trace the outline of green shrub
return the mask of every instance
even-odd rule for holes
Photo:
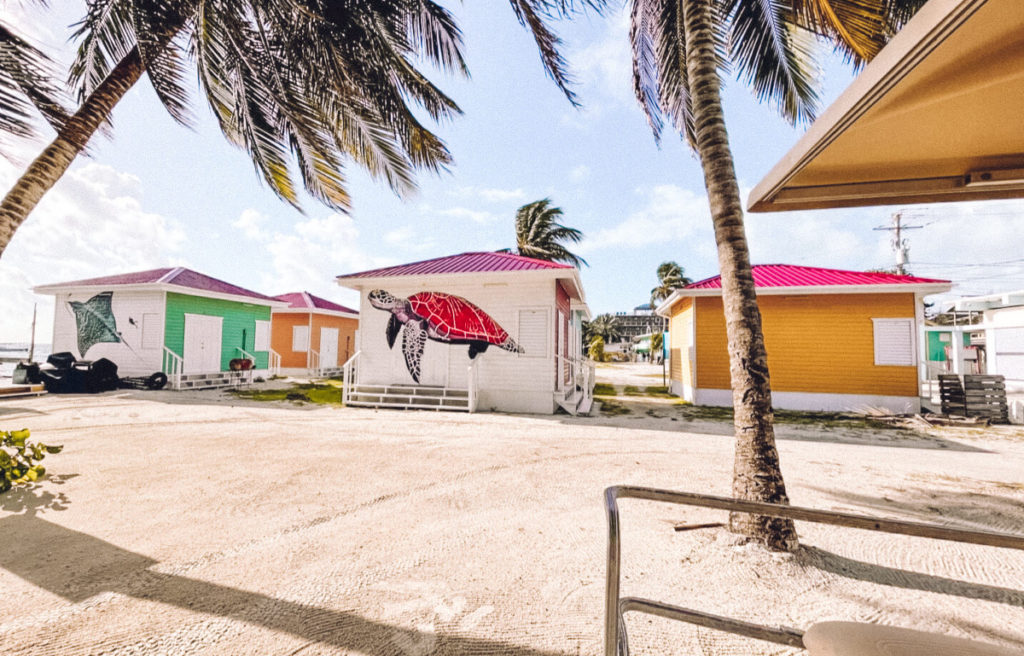
[[[0,432],[0,493],[6,492],[16,485],[29,484],[39,479],[45,472],[45,468],[41,465],[35,463],[44,459],[46,454],[60,453],[62,446],[50,446],[39,443],[33,443],[27,442],[31,432],[26,428],[18,431]]]

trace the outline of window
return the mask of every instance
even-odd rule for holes
[[[523,309],[518,312],[518,344],[523,348],[525,357],[548,357],[548,345],[549,327],[547,321],[548,313],[546,309],[528,310]]]
[[[269,351],[270,347],[270,321],[255,321],[254,346],[254,351]]]
[[[142,319],[142,338],[141,349],[160,349],[162,345],[162,336],[161,315],[157,313],[144,313]]]
[[[874,325],[874,364],[885,366],[912,366],[916,364],[914,348],[915,344],[915,320],[910,318],[900,319],[873,319]]]
[[[292,350],[296,352],[308,352],[309,348],[309,326],[294,326],[293,331]]]

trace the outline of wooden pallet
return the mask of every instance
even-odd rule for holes
[[[43,385],[16,385],[0,387],[0,399],[11,398],[18,398],[32,396],[39,396],[47,393]]]
[[[942,374],[938,375],[940,389],[941,409],[943,415],[948,415],[967,416],[966,409],[966,399],[963,387],[961,383],[960,376],[955,374]]]
[[[1000,375],[964,375],[962,385],[960,376],[953,374],[939,374],[940,394],[943,414],[968,417],[984,417],[995,423],[1008,423],[1008,410],[1006,398],[1004,377]]]
[[[1009,423],[1004,376],[1000,375],[969,375],[964,375],[964,388],[967,416],[984,417],[989,418],[994,423]]]

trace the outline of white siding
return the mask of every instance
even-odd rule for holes
[[[421,291],[436,291],[461,296],[482,308],[528,351],[525,355],[512,354],[493,345],[479,356],[480,410],[494,409],[513,411],[551,412],[553,408],[554,366],[550,353],[550,338],[554,333],[553,317],[555,313],[555,282],[550,280],[512,284],[483,284],[469,281],[411,286],[407,280],[396,279],[394,284],[381,286],[401,299]],[[393,350],[389,350],[386,339],[386,327],[391,313],[373,307],[366,299],[367,290],[363,290],[360,304],[360,382],[378,384],[413,384],[402,357],[402,335],[398,336]],[[465,387],[467,369],[469,365],[468,346],[446,344],[428,340],[425,346],[421,384],[444,384],[450,387]],[[527,333],[520,334],[524,310],[527,314]],[[545,351],[545,357],[530,357],[539,347]],[[441,367],[441,375],[426,370],[430,367]],[[543,333],[543,338],[532,335],[536,329]]]
[[[117,364],[119,375],[148,375],[161,369],[164,326],[164,297],[162,292],[117,292],[115,287],[111,302],[116,332],[120,335],[121,342],[99,342],[90,346],[84,354],[79,352],[77,320],[70,302],[87,303],[95,294],[57,294],[55,301],[53,352],[70,351],[77,359],[90,360],[106,358]]]
[[[914,348],[914,341],[915,323],[914,319],[873,319],[874,325],[874,365],[911,366],[916,364]]]

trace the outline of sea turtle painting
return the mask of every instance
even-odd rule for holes
[[[388,345],[393,348],[400,330],[403,335],[403,352],[408,370],[415,382],[419,383],[423,351],[427,339],[450,344],[469,344],[469,358],[474,358],[492,345],[513,353],[525,352],[495,320],[484,311],[464,298],[439,292],[419,292],[406,299],[399,298],[384,290],[377,289],[369,292],[368,299],[374,307],[391,313],[386,330]]]

